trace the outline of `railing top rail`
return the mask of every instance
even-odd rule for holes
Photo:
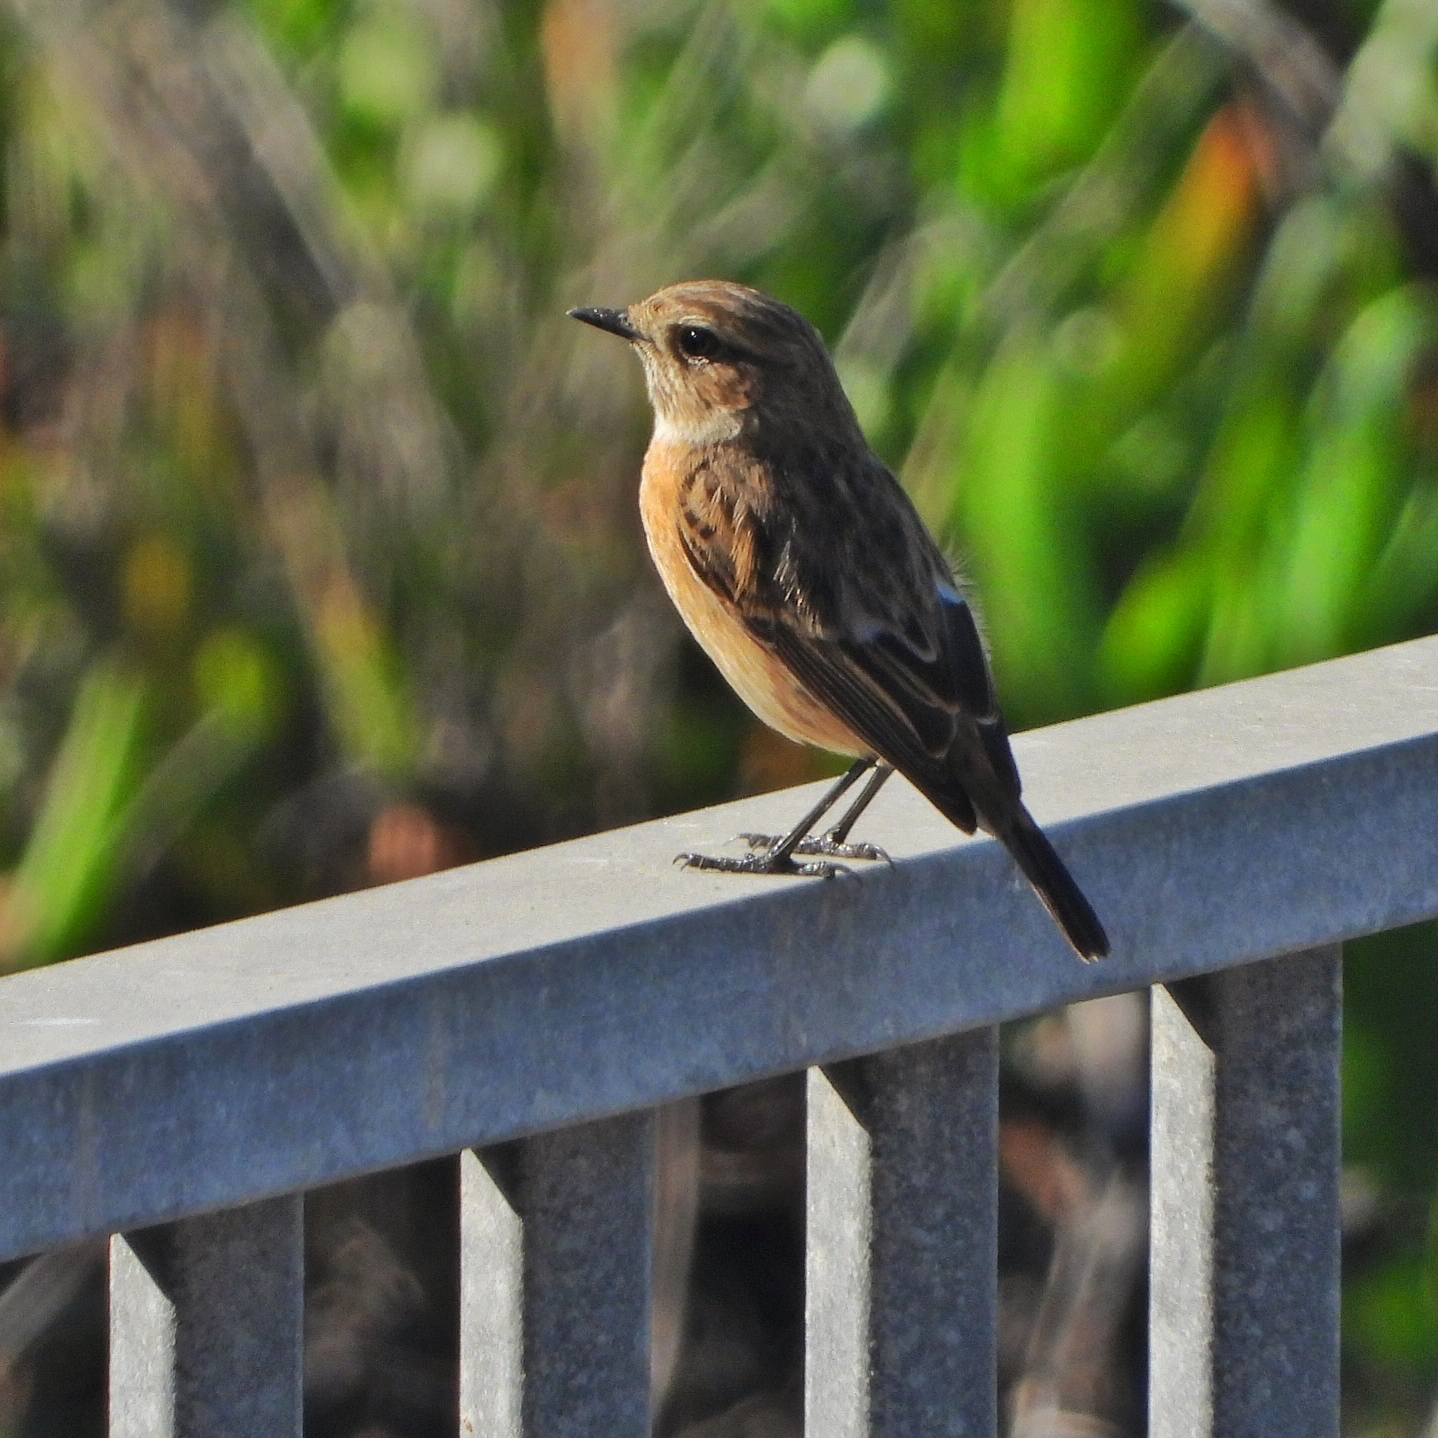
[[[831,883],[683,874],[670,866],[677,849],[722,845],[738,828],[783,827],[800,800],[770,795],[144,945],[3,981],[0,997],[0,1257],[677,1097],[780,1071],[1422,919],[1438,913],[1438,637],[1034,732],[1015,742],[1028,797],[1109,926],[1115,954],[1095,967],[1077,963],[995,843],[964,840],[906,786],[890,784],[864,830],[897,860]]]

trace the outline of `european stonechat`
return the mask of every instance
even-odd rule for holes
[[[980,827],[1004,844],[1081,958],[1107,955],[1109,939],[1089,903],[1021,801],[1020,781],[971,602],[898,481],[868,447],[819,333],[796,311],[755,289],[719,280],[671,285],[626,309],[579,308],[571,316],[629,341],[642,362],[656,422],[641,474],[640,509],[648,545],[666,589],[692,633],[739,695],[762,720],[791,739],[855,758],[855,763],[798,825],[782,837],[748,836],[753,851],[740,859],[681,854],[686,866],[732,872],[831,876],[839,859],[880,859],[882,850],[846,841],[856,819],[895,768],[966,834]],[[870,780],[842,818],[821,836],[812,831],[846,791],[870,768]]]

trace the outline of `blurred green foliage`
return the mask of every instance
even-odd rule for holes
[[[645,569],[632,502],[646,419],[637,373],[562,317],[570,303],[623,303],[684,275],[729,274],[781,294],[827,332],[863,423],[976,581],[1009,713],[1018,727],[1330,656],[1438,628],[1438,379],[1435,300],[1438,12],[1409,0],[1364,0],[1294,11],[1083,0],[735,0],[515,0],[6,1],[0,48],[0,957],[11,967],[526,844],[809,774],[811,762],[758,733],[684,643]],[[1426,931],[1357,946],[1350,968],[1349,1147],[1383,1193],[1426,1214],[1355,1279],[1347,1320],[1361,1422],[1414,1423],[1438,1377],[1435,1114],[1433,939]],[[1343,49],[1326,61],[1300,21]]]

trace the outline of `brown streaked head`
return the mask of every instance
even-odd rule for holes
[[[857,424],[821,338],[811,324],[787,305],[750,287],[727,281],[705,280],[676,283],[622,310],[591,308],[570,310],[571,316],[630,341],[644,365],[649,395],[656,414],[656,435],[697,443],[713,443],[792,423],[858,435]]]

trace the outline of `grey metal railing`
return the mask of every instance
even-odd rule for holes
[[[996,1023],[1072,1001],[1155,984],[1152,1118],[1151,1429],[1156,1435],[1337,1433],[1339,946],[1341,940],[1438,915],[1438,638],[1022,735],[1016,745],[1030,800],[1110,927],[1115,953],[1094,967],[1077,963],[994,843],[962,840],[918,797],[892,784],[865,831],[897,860],[831,883],[755,881],[674,871],[672,854],[789,817],[795,795],[766,796],[6,979],[0,991],[0,1259],[111,1234],[111,1433],[269,1438],[300,1431],[303,1190],[348,1176],[446,1153],[461,1155],[461,1434],[636,1438],[648,1431],[654,1138],[668,1102],[779,1072],[810,1068],[806,1403],[812,1437],[985,1435],[994,1432]]]

